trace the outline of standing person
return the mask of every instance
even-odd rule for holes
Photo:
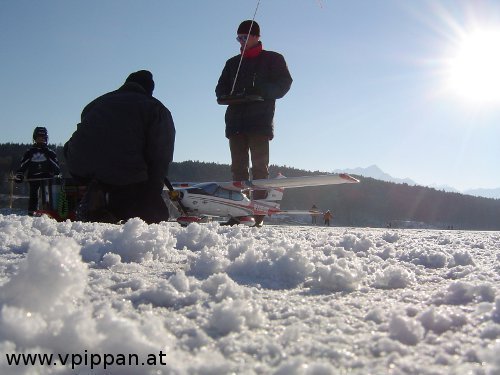
[[[168,220],[169,214],[167,206],[162,197],[164,182],[174,153],[175,130],[174,123],[170,112],[160,101],[153,97],[154,84],[152,72],[142,70],[130,74],[123,85],[116,90],[100,96],[85,107],[81,115],[81,123],[63,148],[70,172],[74,178],[88,185],[88,196],[86,200],[88,205],[87,220],[114,222],[138,216],[149,224]]]
[[[225,134],[229,141],[231,156],[231,165],[232,179],[236,181],[249,180],[249,152],[251,156],[252,167],[251,171],[252,179],[265,179],[269,177],[269,142],[274,136],[274,126],[275,100],[281,98],[290,90],[292,79],[283,56],[276,52],[264,50],[260,38],[260,28],[256,21],[246,20],[241,23],[237,30],[237,40],[240,44],[240,54],[227,60],[215,89],[219,104],[228,104],[225,116]],[[266,191],[254,191],[254,199],[264,198]],[[261,224],[263,217],[256,217],[256,225]]]
[[[29,196],[28,213],[31,217],[38,208],[38,199],[40,188],[45,186],[45,183],[51,187],[51,178],[60,173],[59,163],[55,152],[48,148],[48,130],[44,127],[36,127],[33,132],[33,144],[25,153],[23,157],[19,168],[16,173],[15,180],[18,183],[24,182],[25,175],[29,182]]]
[[[330,226],[330,221],[333,217],[332,212],[331,214],[330,210],[327,210],[324,214],[324,222],[325,226]]]
[[[317,206],[314,203],[310,211],[311,211],[311,215],[312,225],[316,225],[317,223],[317,216],[319,213]]]

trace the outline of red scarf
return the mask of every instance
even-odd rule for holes
[[[258,56],[262,51],[263,50],[262,43],[260,42],[254,47],[252,47],[252,48],[245,51],[244,50],[243,57],[246,58],[254,58]]]

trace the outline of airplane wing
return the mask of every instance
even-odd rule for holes
[[[164,185],[163,190],[167,190],[166,191],[173,189],[176,190],[180,189],[184,189],[196,186],[200,184],[204,184],[201,182],[171,182],[170,187],[166,185]]]
[[[277,188],[292,188],[316,186],[350,183],[359,183],[359,180],[347,174],[331,174],[327,175],[305,176],[287,178],[281,175],[279,177],[271,179],[261,179],[250,181],[236,181],[221,183],[220,185],[228,189],[235,190]]]
[[[324,212],[317,211],[297,210],[278,210],[280,211],[273,212],[272,215],[308,215],[323,216]]]

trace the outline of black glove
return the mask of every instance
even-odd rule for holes
[[[24,174],[20,172],[18,172],[14,178],[14,181],[17,183],[22,183],[24,179]]]

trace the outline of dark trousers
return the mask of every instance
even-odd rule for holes
[[[249,180],[249,170],[250,154],[252,165],[252,179],[266,179],[269,175],[269,137],[264,135],[244,134],[239,134],[229,138],[232,163],[231,168],[233,181],[240,181]],[[267,190],[253,190],[251,195],[253,199],[265,199],[267,195]],[[256,223],[262,224],[263,215],[259,218],[256,217]]]
[[[269,175],[268,164],[269,166],[269,137],[263,135],[239,134],[229,138],[230,149],[232,162],[231,167],[232,177],[234,181],[240,181],[249,180],[249,163],[250,161],[249,154],[251,155],[252,169],[252,179],[266,179]]]
[[[169,210],[162,196],[162,188],[159,188],[157,183],[152,185],[149,181],[139,183],[122,186],[105,186],[105,190],[108,195],[108,205],[107,209],[119,220],[127,220],[134,217],[138,217],[150,224],[169,220]]]
[[[29,215],[33,215],[34,211],[38,211],[38,198],[39,192],[41,185],[41,181],[32,181],[34,182],[29,182],[29,194],[28,213]]]
[[[82,199],[86,202],[88,211],[84,220],[99,222],[106,222],[115,223],[122,220],[125,221],[131,218],[138,217],[150,224],[169,220],[169,214],[168,206],[163,199],[163,181],[157,181],[154,182],[148,181],[121,186],[104,184],[95,180],[91,180],[74,175],[72,175],[75,181],[79,184],[87,186],[87,191]]]
[[[52,184],[50,180],[46,181],[42,180],[38,181],[29,181],[29,193],[28,214],[33,216],[33,213],[39,209],[38,204],[39,206],[39,195],[41,190],[42,201],[42,205],[44,206],[47,204],[46,199],[46,194],[45,190],[47,185],[49,190],[49,194],[51,194],[51,188]],[[45,209],[46,207],[41,207]]]

